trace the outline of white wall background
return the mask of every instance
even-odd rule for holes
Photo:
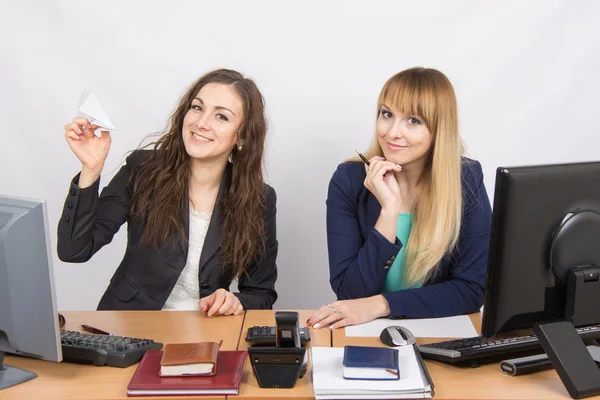
[[[417,65],[441,69],[454,84],[458,97],[461,131],[470,156],[482,161],[490,199],[493,195],[495,170],[498,166],[600,159],[600,129],[597,122],[600,102],[600,2],[594,1],[341,1],[96,1],[0,1],[0,194],[47,199],[55,254],[56,228],[70,180],[80,166],[63,139],[63,126],[73,117],[82,90],[94,90],[118,129],[113,134],[113,144],[102,179],[102,186],[113,176],[127,151],[135,148],[146,135],[162,130],[180,95],[193,80],[210,69],[221,67],[234,68],[254,78],[266,99],[270,128],[266,158],[267,180],[278,192],[279,279],[277,308],[310,309],[335,299],[329,286],[325,228],[325,199],[328,182],[338,163],[369,144],[374,126],[376,99],[383,82],[397,71]],[[94,309],[124,252],[126,227],[87,264],[67,264],[53,258],[60,310]]]

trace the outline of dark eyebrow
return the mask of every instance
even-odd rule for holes
[[[222,106],[215,106],[215,109],[220,110],[224,110],[228,111],[235,116],[237,115],[234,112],[227,108]],[[194,100],[198,100],[203,106],[204,104],[203,100],[198,97],[195,97]]]

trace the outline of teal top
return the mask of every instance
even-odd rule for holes
[[[406,256],[405,251],[410,235],[412,224],[412,213],[405,214],[399,214],[396,227],[396,235],[402,244],[402,247],[391,266],[383,286],[382,292],[390,292],[402,290],[407,288],[403,282],[404,265]],[[411,288],[420,287],[421,284],[411,286]]]

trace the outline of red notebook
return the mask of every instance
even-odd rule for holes
[[[162,351],[154,351],[150,350],[145,353],[138,366],[128,386],[127,396],[168,396],[175,395],[179,396],[186,395],[237,395],[243,374],[243,365],[248,351],[219,351],[218,356],[217,370],[215,375],[209,376],[159,377]]]

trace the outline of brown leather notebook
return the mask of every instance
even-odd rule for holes
[[[160,364],[161,366],[159,374],[161,376],[205,375],[208,376],[215,375],[217,367],[218,354],[222,341],[218,343],[214,342],[180,343],[178,344],[165,344]]]

